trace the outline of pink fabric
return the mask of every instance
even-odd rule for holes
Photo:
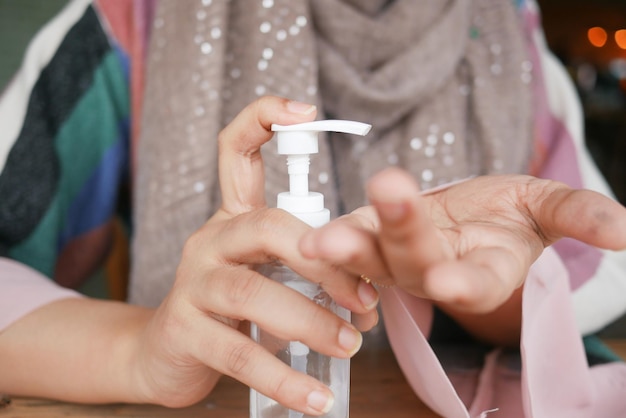
[[[541,52],[538,48],[536,38],[542,35],[541,19],[536,6],[531,7],[527,4],[522,10],[522,21],[527,40],[529,58],[535,71],[533,71],[533,89],[535,137],[535,148],[529,174],[542,178],[560,181],[574,188],[582,188],[584,183],[578,161],[575,141],[562,120],[556,117],[551,110],[548,101],[547,88],[541,62]],[[598,249],[572,239],[565,238],[560,240],[553,246],[562,258],[569,272],[570,285],[574,291],[594,277],[602,258],[602,253]]]
[[[410,296],[396,287],[381,289],[381,303],[385,325],[391,345],[398,361],[409,383],[417,394],[431,409],[443,416],[452,418],[469,416],[463,403],[457,394],[425,337],[432,321],[432,307],[429,301]]]
[[[465,418],[486,416],[492,409],[494,417],[519,418],[575,418],[579,417],[610,418],[626,416],[626,364],[616,363],[588,368],[583,345],[575,324],[571,303],[568,273],[555,251],[549,247],[532,267],[525,284],[521,349],[522,359],[522,373],[507,364],[507,356],[499,348],[489,353],[478,378],[470,372],[448,376],[426,340],[432,318],[432,307],[430,302],[411,296],[396,288],[380,289],[383,315],[391,344],[400,365],[409,383],[421,399],[434,411],[448,418]]]
[[[48,303],[65,298],[81,296],[76,292],[59,286],[32,268],[7,258],[0,258],[0,332],[18,319],[32,311]]]
[[[525,286],[523,306],[522,355],[524,366],[523,393],[527,417],[576,418],[580,417],[609,418],[626,416],[626,363],[614,363],[591,368],[587,366],[583,345],[575,323],[569,289],[567,271],[555,253],[547,251],[541,263],[536,263],[530,273]]]

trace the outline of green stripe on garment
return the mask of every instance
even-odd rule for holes
[[[52,277],[56,262],[58,237],[64,226],[65,217],[69,207],[87,179],[99,165],[103,155],[120,137],[121,120],[128,118],[130,105],[128,87],[123,68],[119,59],[114,51],[109,51],[94,73],[93,84],[85,93],[59,131],[55,139],[55,148],[60,160],[60,177],[56,194],[41,221],[30,236],[9,251],[10,257],[29,265],[47,276]]]
[[[598,359],[602,359],[604,363],[615,362],[624,362],[624,360],[620,357],[598,337],[594,335],[590,335],[583,338],[583,342],[587,355],[591,355]]]

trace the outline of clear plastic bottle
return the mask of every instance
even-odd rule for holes
[[[278,194],[277,207],[284,209],[313,227],[320,227],[330,220],[330,212],[324,206],[323,194],[308,191],[309,155],[318,152],[318,132],[323,131],[332,131],[363,135],[370,131],[371,126],[363,123],[348,121],[326,120],[287,126],[273,125],[271,129],[277,132],[278,154],[288,155],[287,160],[289,179],[289,191]],[[334,395],[334,403],[332,408],[323,418],[349,418],[350,360],[330,357],[314,351],[299,341],[284,341],[252,324],[251,335],[254,340],[292,368],[315,378],[330,388]],[[320,286],[305,279],[284,265],[272,264],[263,267],[260,271],[264,275],[297,291],[345,320],[350,322],[350,312],[336,304],[332,299]],[[275,401],[251,389],[250,396],[250,418],[301,418],[314,417],[288,408]]]
[[[252,338],[294,369],[313,377],[329,387],[334,394],[335,400],[332,410],[321,416],[327,418],[349,418],[349,398],[350,360],[331,357],[315,352],[299,341],[287,341],[279,339],[252,324]],[[321,306],[325,307],[345,320],[350,322],[350,312],[336,304],[328,294],[318,285],[304,279],[284,265],[277,264],[266,266],[260,271],[265,275],[301,293]],[[287,408],[272,399],[252,390],[251,395],[251,418],[297,418],[314,417]]]

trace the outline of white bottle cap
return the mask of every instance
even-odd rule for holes
[[[324,198],[321,193],[309,192],[308,184],[309,162],[309,155],[319,153],[318,140],[318,133],[324,131],[340,132],[358,135],[365,135],[371,130],[371,125],[359,122],[339,120],[324,120],[291,125],[281,125],[273,124],[271,128],[276,134],[278,153],[282,155],[287,155],[287,162],[290,181],[289,192],[280,193],[277,198],[277,207],[286,210],[313,227],[321,226],[330,221],[330,211],[324,207]]]

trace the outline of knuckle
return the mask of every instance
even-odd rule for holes
[[[182,248],[180,261],[176,270],[176,282],[184,281],[196,275],[192,273],[197,270],[202,266],[207,267],[213,258],[205,256],[210,252],[209,250],[207,238],[201,230],[195,232],[186,239]]]
[[[308,319],[308,329],[314,330],[318,328],[324,331],[331,330],[338,330],[339,327],[337,323],[339,320],[339,318],[333,315],[326,309],[330,307],[330,297],[327,297],[326,300],[317,302],[320,303],[312,310],[311,314]]]
[[[235,311],[240,312],[257,299],[261,291],[264,282],[258,274],[250,270],[243,271],[231,280],[225,293],[226,303]]]
[[[359,260],[356,259],[360,258],[352,254],[351,253],[345,261],[341,265],[337,264],[326,264],[324,267],[324,274],[319,277],[315,277],[311,278],[312,281],[320,284],[323,288],[328,289],[332,286],[340,281],[345,280],[346,276],[346,272],[342,266],[344,264],[350,264],[359,265]]]
[[[183,246],[183,257],[193,255],[197,250],[205,245],[205,238],[202,232],[202,228],[194,232],[189,236],[186,239]]]
[[[258,211],[253,214],[254,218],[252,224],[254,230],[253,232],[265,243],[269,245],[279,241],[282,231],[289,230],[291,222],[283,210],[270,208]]]
[[[260,97],[253,102],[252,102],[251,106],[253,107],[255,111],[260,112],[264,109],[272,105],[273,105],[276,100],[276,97],[267,95]]]
[[[258,211],[254,213],[255,218],[253,224],[256,228],[257,232],[265,234],[267,233],[271,233],[276,230],[277,226],[280,224],[284,217],[283,212],[279,210],[270,208],[265,210]]]
[[[339,332],[341,325],[341,321],[338,316],[331,313],[328,309],[330,306],[330,296],[323,299],[318,298],[317,304],[312,304],[310,311],[306,316],[306,320],[303,324],[303,329],[308,330],[307,332],[308,336],[314,335],[319,337],[319,338],[330,342],[334,344],[335,337]]]
[[[255,351],[259,348],[257,345],[251,341],[239,343],[227,350],[225,364],[226,374],[233,376],[248,375],[253,363],[251,360],[254,356]]]
[[[267,391],[267,395],[271,398],[276,400],[284,398],[284,393],[288,391],[293,381],[290,377],[289,369],[288,371],[280,373],[276,373],[274,377],[268,384]]]
[[[347,220],[347,216],[351,216],[351,221],[368,229],[372,231],[378,231],[380,228],[380,220],[373,206],[369,205],[370,206],[366,206],[358,208],[349,215],[344,215]]]

